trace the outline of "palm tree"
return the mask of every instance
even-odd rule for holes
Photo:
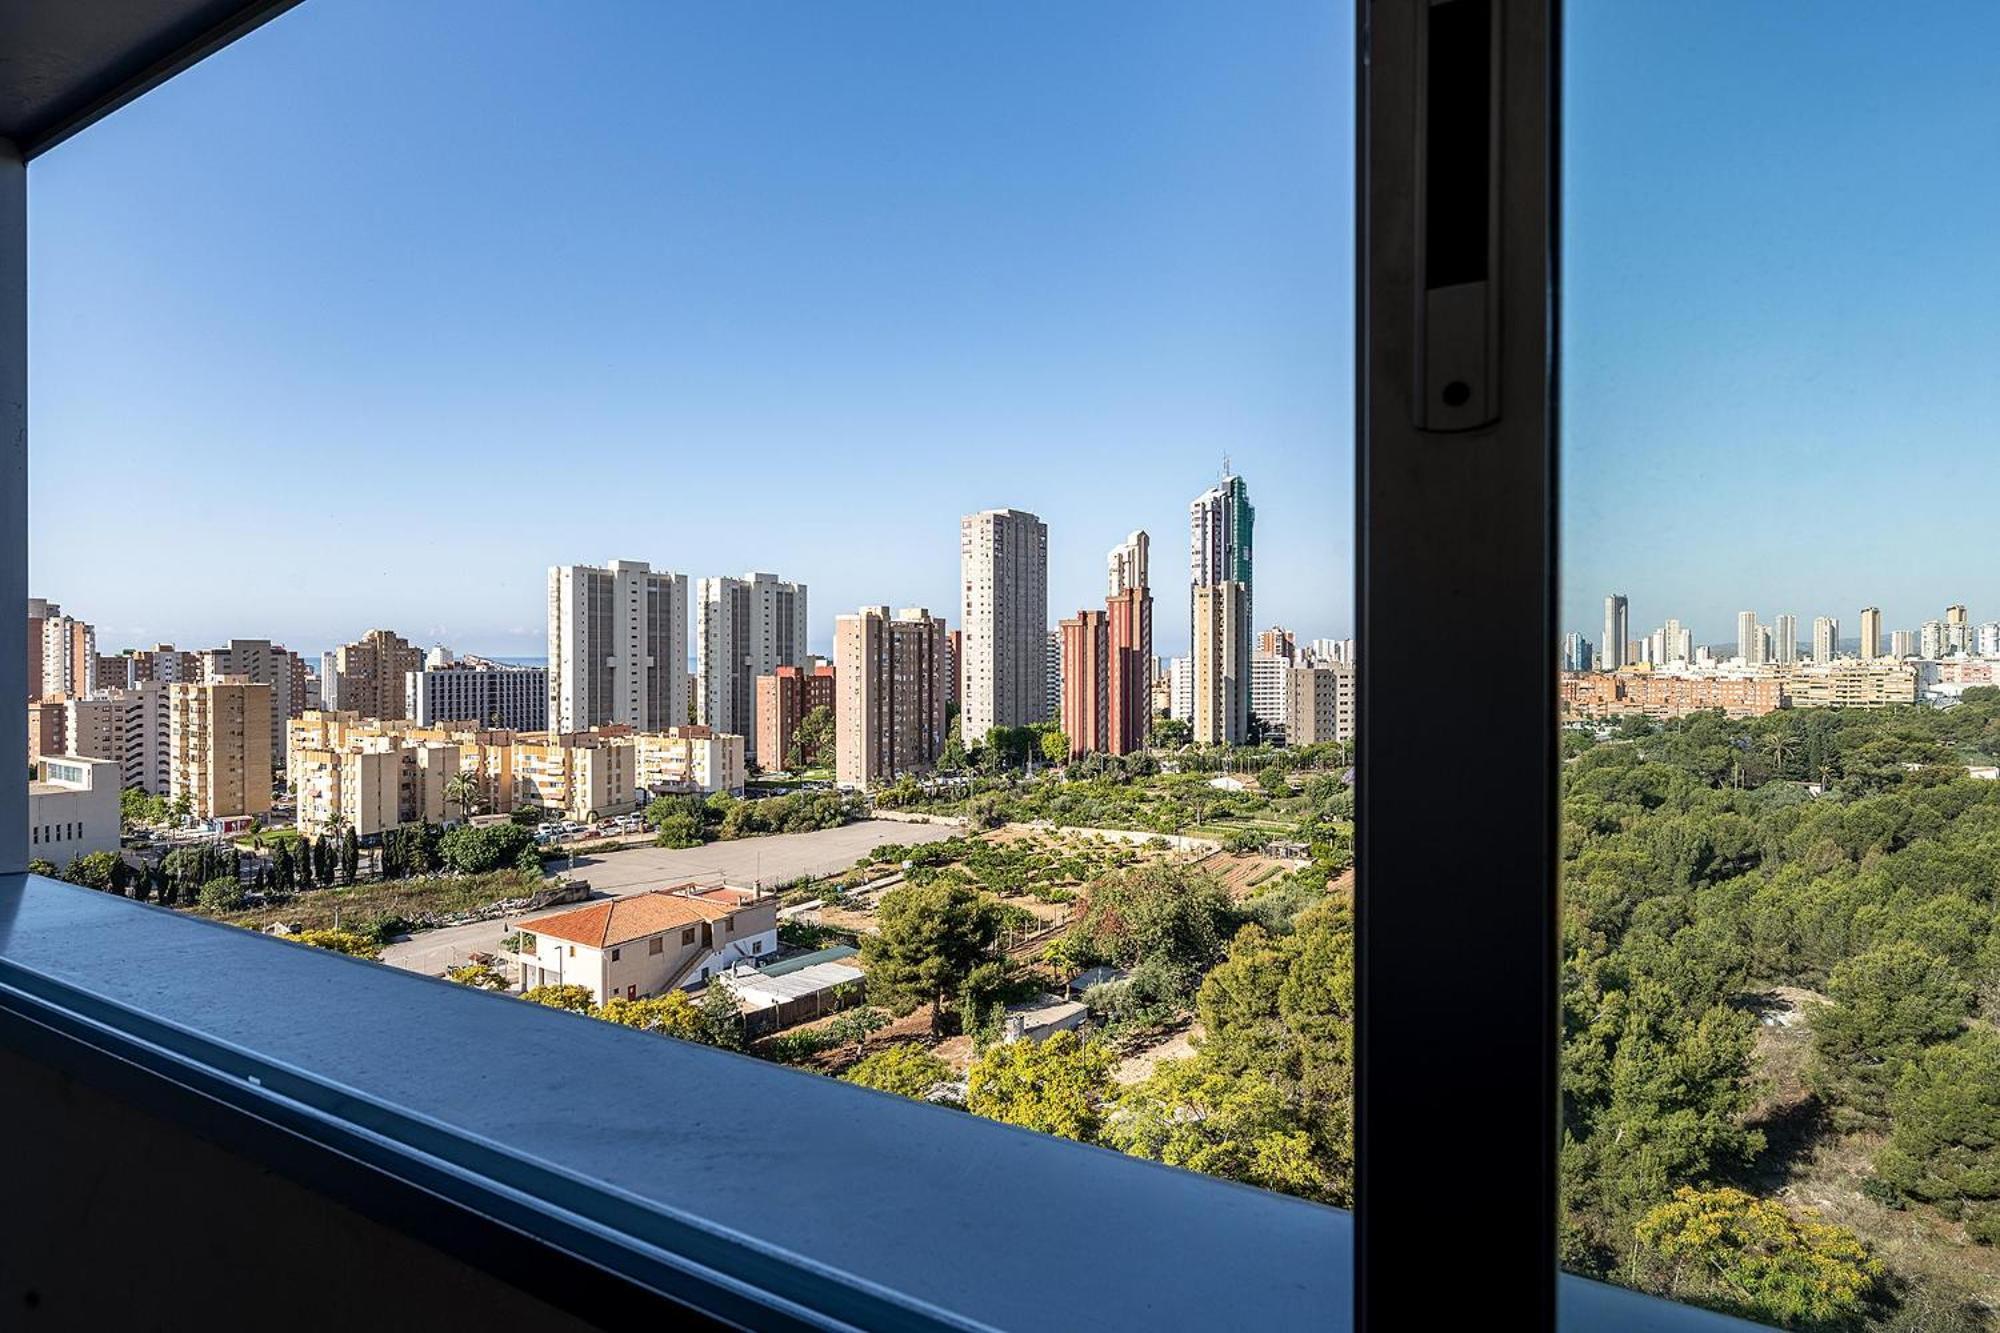
[[[447,802],[458,807],[461,819],[469,819],[480,799],[480,789],[476,775],[470,771],[461,770],[448,779],[444,787],[444,795]]]

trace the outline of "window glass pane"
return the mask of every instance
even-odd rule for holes
[[[494,991],[493,1004],[546,1003],[1341,1206],[1351,1204],[1352,512],[1352,7],[1292,1],[1242,5],[305,5],[35,164],[31,721],[39,868],[102,888]]]
[[[1970,3],[1894,11],[1857,4],[1567,6],[1563,438],[1564,1262],[1583,1272],[1793,1327],[1990,1328],[2000,1283],[2000,1043],[1992,1029],[2000,949],[1994,828],[2000,827],[2000,603],[1987,514],[2000,490],[1988,425],[2000,400],[1991,317],[2000,284],[1992,254],[2000,96],[1990,65],[2000,12]]]

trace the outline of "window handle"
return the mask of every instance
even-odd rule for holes
[[[1416,211],[1418,360],[1414,382],[1415,425],[1422,430],[1456,432],[1487,426],[1498,420],[1498,177],[1499,173],[1498,50],[1503,0],[1431,0],[1425,7],[1417,114]]]

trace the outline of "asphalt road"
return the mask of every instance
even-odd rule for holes
[[[851,867],[863,853],[886,843],[922,843],[950,837],[959,830],[944,824],[915,825],[885,820],[871,820],[813,833],[771,835],[680,849],[640,846],[594,856],[579,856],[572,871],[565,861],[551,866],[589,883],[595,897],[619,896],[701,879],[727,878],[731,883],[777,885],[810,874],[825,874]],[[470,953],[495,951],[511,926],[498,920],[423,932],[384,950],[382,962],[435,976],[468,959]]]

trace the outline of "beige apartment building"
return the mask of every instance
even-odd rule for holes
[[[1903,663],[1879,660],[1866,661],[1838,661],[1822,670],[1795,670],[1782,684],[1787,702],[1794,707],[1877,707],[1895,704],[1914,704],[1920,695],[1917,670]]]
[[[1240,744],[1249,736],[1251,664],[1248,654],[1249,585],[1239,581],[1227,581],[1192,588],[1193,622],[1192,653],[1193,689],[1193,740],[1203,745]]]
[[[634,786],[653,796],[668,793],[741,793],[745,787],[747,763],[745,737],[733,734],[720,734],[703,725],[635,733],[630,738],[634,753]]]
[[[350,827],[362,838],[409,824],[441,821],[460,812],[447,800],[447,786],[460,770],[460,747],[440,740],[418,740],[399,734],[357,736],[340,748],[306,748],[292,753],[291,768],[297,803],[297,826],[315,836],[341,826]]]
[[[226,675],[210,682],[172,685],[170,707],[171,797],[186,799],[191,813],[201,820],[262,815],[270,810],[273,778],[269,737],[272,733],[273,686]]]
[[[1292,668],[1288,674],[1289,700],[1287,710],[1289,744],[1297,745],[1352,741],[1355,736],[1355,680],[1353,664],[1342,664]]]
[[[884,605],[837,617],[835,634],[836,778],[843,787],[862,788],[931,769],[942,749],[946,730],[945,702],[949,686],[944,622],[921,608],[906,608],[892,617]]]
[[[532,806],[579,821],[589,821],[630,812],[636,808],[636,762],[630,732],[621,735],[587,732],[564,735],[528,735],[516,737],[513,747],[514,804]]]
[[[269,738],[269,761],[273,772],[282,771],[285,765],[287,720],[303,711],[305,695],[305,664],[298,655],[268,640],[231,639],[226,647],[206,650],[200,654],[201,672],[199,680],[212,681],[229,678],[268,685],[272,690]]]
[[[1017,727],[1050,720],[1050,637],[1047,602],[1047,527],[1035,514],[1012,509],[994,509],[964,516],[961,520],[962,740],[969,747],[981,741],[993,726]],[[843,683],[842,698],[850,691]]]
[[[704,727],[680,727],[645,733],[614,725],[571,734],[527,733],[450,724],[424,727],[406,719],[370,719],[350,710],[309,710],[289,725],[290,776],[298,795],[301,826],[316,826],[339,811],[362,832],[403,823],[457,817],[461,811],[444,797],[444,787],[460,770],[476,774],[480,785],[479,813],[506,814],[526,805],[579,821],[627,813],[638,807],[640,793],[742,791],[745,778],[743,737],[717,734]],[[376,755],[400,754],[396,767]],[[353,813],[357,804],[368,812],[364,820]]]
[[[373,628],[357,641],[343,646],[336,651],[341,710],[357,712],[363,717],[393,720],[408,717],[406,675],[424,670],[424,653],[390,630]]]

